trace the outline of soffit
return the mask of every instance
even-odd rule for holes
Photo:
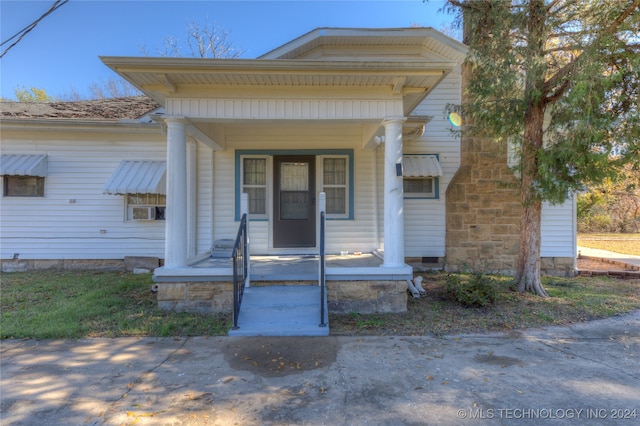
[[[102,57],[103,62],[150,97],[163,104],[168,97],[181,97],[181,91],[193,92],[194,88],[200,88],[204,96],[215,96],[215,89],[278,88],[323,89],[385,89],[389,96],[403,96],[406,114],[410,113],[417,104],[457,64],[450,61],[332,61],[306,60],[237,60],[169,58]]]

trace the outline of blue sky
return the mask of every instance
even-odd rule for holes
[[[430,0],[426,3],[420,0],[372,1],[368,0],[350,1],[215,1],[113,0],[109,1],[87,0],[71,0],[43,20],[0,60],[0,80],[1,98],[13,98],[15,87],[34,87],[45,89],[50,96],[62,97],[73,89],[87,95],[89,86],[115,76],[100,60],[98,56],[143,56],[142,47],[152,54],[169,35],[184,39],[185,27],[192,22],[203,24],[207,18],[231,33],[230,40],[244,51],[243,58],[255,58],[317,27],[392,27],[429,26],[440,29],[450,25],[451,17],[438,11],[445,0]],[[0,0],[0,35],[3,42],[32,22],[53,5],[54,1]]]

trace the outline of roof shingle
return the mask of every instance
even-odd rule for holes
[[[0,102],[0,117],[7,118],[41,118],[62,119],[69,118],[92,119],[136,119],[148,113],[161,106],[155,101],[145,96],[137,96],[133,97],[109,98],[96,100],[42,103]]]

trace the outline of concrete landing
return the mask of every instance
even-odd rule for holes
[[[229,331],[229,336],[329,336],[327,300],[325,292],[325,327],[320,327],[320,286],[280,286],[250,287],[245,289],[240,313],[238,319],[238,329]]]

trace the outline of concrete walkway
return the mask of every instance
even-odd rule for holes
[[[625,316],[569,326],[496,334],[475,334],[441,337],[230,337],[85,339],[69,341],[1,341],[1,382],[0,425],[259,425],[545,425],[636,425],[640,414],[640,311]]]
[[[584,256],[592,258],[606,259],[609,260],[630,265],[636,266],[640,268],[640,256],[616,253],[610,251],[595,249],[579,246],[577,247],[579,256]]]

